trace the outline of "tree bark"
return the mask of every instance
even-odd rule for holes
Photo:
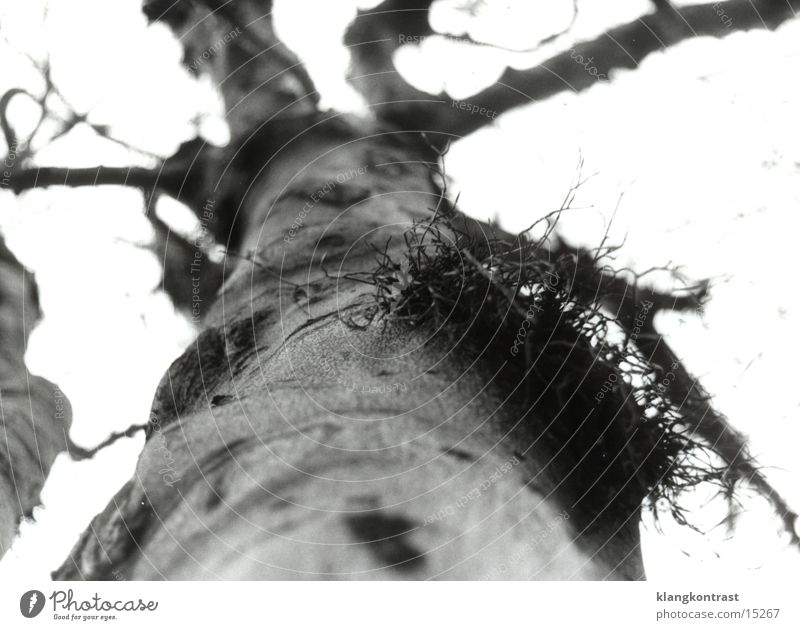
[[[366,313],[374,304],[374,288],[341,274],[375,270],[375,253],[367,244],[398,255],[411,222],[428,217],[440,194],[430,175],[431,154],[418,137],[365,128],[365,122],[319,117],[270,162],[247,196],[243,211],[245,247],[256,255],[233,269],[195,344],[168,370],[154,401],[148,440],[133,478],[93,522],[57,578],[155,578],[478,577],[492,573],[502,558],[530,556],[525,547],[564,509],[550,494],[552,486],[527,487],[535,457],[519,466],[513,440],[504,440],[492,417],[505,414],[499,392],[481,366],[464,363],[458,348],[439,339],[431,328],[386,321],[369,323]],[[515,566],[502,577],[558,577],[567,567],[579,577],[638,577],[641,573],[633,522],[621,538],[630,544],[623,566],[608,565],[579,550],[569,525],[553,534],[552,545]],[[458,516],[431,521],[501,469],[508,469],[489,494],[460,508]]]
[[[39,494],[52,464],[59,452],[65,449],[71,414],[68,400],[55,385],[43,378],[30,374],[25,367],[24,357],[28,336],[39,315],[36,287],[32,277],[20,264],[0,238],[0,558],[7,551],[16,533],[21,517],[32,517],[33,508],[39,504]]]
[[[535,453],[514,453],[519,442],[504,435],[502,417],[511,414],[485,365],[468,360],[466,354],[430,326],[414,327],[409,322],[375,319],[375,289],[352,274],[374,272],[376,248],[394,256],[405,250],[403,237],[414,221],[429,218],[442,197],[432,172],[439,158],[421,135],[334,114],[302,110],[287,118],[275,110],[275,95],[257,90],[238,105],[236,99],[263,69],[250,62],[225,75],[219,84],[229,105],[232,141],[227,153],[239,156],[237,202],[222,209],[242,251],[241,259],[226,258],[225,282],[216,300],[203,302],[204,328],[195,343],[170,368],[155,395],[146,444],[133,477],[94,520],[55,577],[62,579],[444,577],[641,577],[636,514],[631,515],[604,549],[576,545],[577,533],[552,492],[559,482],[543,472]],[[197,4],[188,4],[190,15],[173,10],[168,19],[193,55],[230,30],[236,15],[213,23]],[[241,14],[256,15],[270,3],[239,2]],[[530,545],[543,530],[549,533],[548,545]],[[479,500],[461,500],[489,482]],[[499,572],[502,560],[517,559]],[[262,21],[263,38],[272,30]]]

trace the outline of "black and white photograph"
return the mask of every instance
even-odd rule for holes
[[[3,628],[190,623],[199,627],[375,627],[391,628],[519,624],[525,602],[541,610],[523,624],[609,627],[799,627],[800,615],[790,591],[800,572],[800,438],[798,244],[800,224],[800,1],[785,0],[1,0],[0,7],[0,620]]]

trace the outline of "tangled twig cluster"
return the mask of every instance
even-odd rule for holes
[[[459,215],[443,197],[429,219],[415,223],[406,233],[402,257],[391,257],[388,245],[378,253],[378,266],[365,280],[374,285],[379,314],[418,326],[430,325],[452,345],[465,350],[497,374],[517,431],[526,446],[549,458],[548,467],[582,523],[584,533],[621,526],[646,507],[656,513],[667,509],[681,524],[691,525],[679,498],[683,492],[710,482],[728,499],[730,519],[735,516],[739,489],[748,486],[770,500],[794,543],[800,542],[794,530],[796,516],[763,476],[747,450],[746,441],[713,407],[709,396],[656,331],[652,320],[659,310],[701,310],[709,286],[704,282],[667,295],[642,286],[642,274],[613,270],[608,264],[617,249],[603,243],[593,250],[568,247],[554,232],[560,212],[549,215],[521,234],[509,235]],[[538,223],[546,225],[543,235],[535,239],[530,235]]]

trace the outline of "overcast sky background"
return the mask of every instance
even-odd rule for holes
[[[597,245],[617,204],[611,240],[626,241],[617,264],[640,270],[672,262],[681,266],[689,279],[714,278],[713,299],[704,316],[661,316],[657,323],[689,367],[715,396],[718,408],[749,436],[771,482],[800,509],[799,425],[800,395],[795,383],[800,309],[795,270],[800,196],[800,81],[800,19],[774,32],[735,33],[724,40],[696,39],[650,57],[635,72],[620,72],[579,95],[565,93],[511,112],[452,148],[447,165],[463,210],[477,217],[498,219],[505,228],[518,231],[560,205],[582,155],[585,173],[595,175],[579,192],[575,210],[562,219],[562,231],[574,244]],[[59,384],[74,406],[73,440],[92,446],[111,433],[146,421],[154,388],[169,364],[194,337],[194,331],[159,290],[160,272],[156,258],[140,246],[153,236],[138,192],[115,187],[32,191],[19,198],[0,191],[0,228],[9,246],[36,275],[45,317],[29,341],[29,369]],[[147,26],[137,0],[53,0],[43,23],[40,0],[0,1],[0,60],[0,91],[19,86],[41,90],[41,80],[18,50],[40,58],[49,51],[55,82],[78,112],[88,111],[93,123],[110,125],[111,134],[149,152],[166,155],[198,132],[213,142],[225,142],[226,131],[219,101],[207,81],[194,80],[179,65],[181,49],[165,26]],[[87,463],[58,459],[43,494],[44,503],[0,565],[0,578],[42,580],[65,558],[81,531],[132,473],[142,436],[121,441]],[[734,541],[718,530],[704,537],[664,522],[665,536],[644,526],[644,557],[650,578],[753,576],[786,580],[800,569],[800,556],[771,534],[777,528],[761,502],[751,502]],[[399,52],[396,64],[417,86],[463,99],[497,80],[505,65],[530,66],[577,40],[592,38],[651,9],[646,2],[584,0],[571,34],[538,51],[519,55],[432,39]],[[355,0],[277,0],[276,17],[281,35],[306,60],[327,106],[358,111],[364,105],[342,80],[348,54],[340,44],[342,30],[355,9]],[[436,27],[519,48],[529,47],[569,22],[572,0],[489,2],[471,23],[444,1],[432,16]],[[98,138],[84,125],[40,152],[39,163],[72,166],[150,164],[150,159]],[[19,97],[10,110],[21,136],[37,113]],[[160,210],[179,216],[183,209],[166,203]]]

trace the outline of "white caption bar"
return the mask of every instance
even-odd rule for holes
[[[445,628],[548,628],[573,627],[625,629],[699,627],[778,629],[800,627],[797,596],[791,585],[757,583],[698,585],[650,583],[441,582],[437,583],[384,582],[380,583],[285,582],[59,583],[27,584],[8,582],[0,586],[0,628],[154,628],[183,627],[234,630],[246,629],[335,628],[394,630]]]

